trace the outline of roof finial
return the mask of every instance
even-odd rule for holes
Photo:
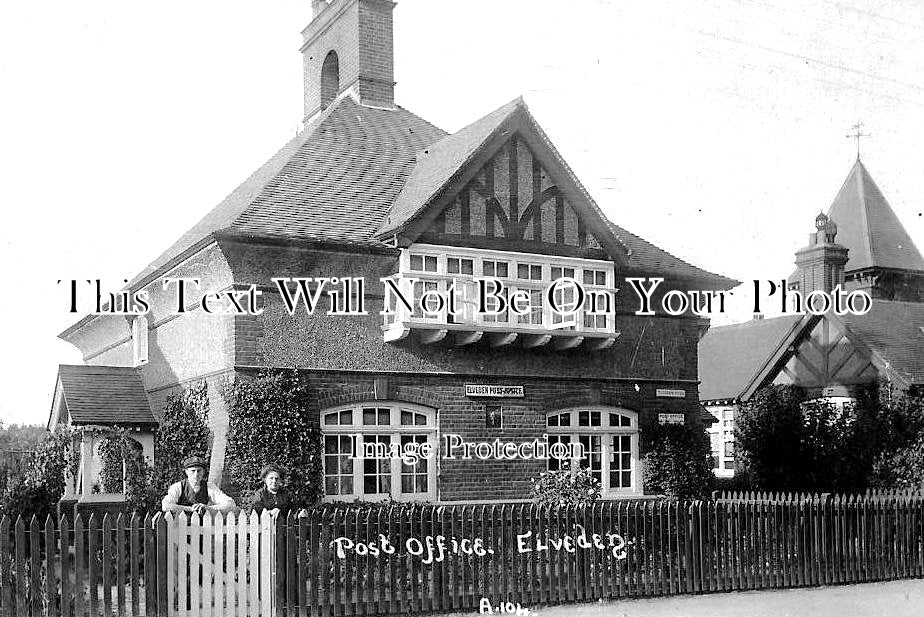
[[[856,139],[857,145],[857,160],[860,161],[860,139],[863,137],[871,137],[871,135],[862,133],[863,122],[859,121],[850,128],[856,132],[846,135],[847,138],[851,138]]]

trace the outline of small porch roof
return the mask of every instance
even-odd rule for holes
[[[131,367],[60,365],[47,429],[52,430],[61,422],[69,422],[74,425],[156,426],[157,422],[152,412],[139,370]]]

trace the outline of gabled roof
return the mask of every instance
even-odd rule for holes
[[[909,384],[924,384],[924,303],[902,302],[879,300],[874,300],[871,311],[865,315],[857,315],[847,314],[839,317],[854,337],[879,356],[896,377]]]
[[[401,233],[401,244],[411,244],[463,186],[467,175],[474,174],[481,165],[475,161],[482,159],[484,163],[507,142],[515,133],[523,139],[555,180],[556,184],[586,225],[614,261],[623,265],[628,255],[628,249],[611,233],[606,217],[575,176],[529,112],[523,98],[518,98],[479,120],[431,145],[419,155],[415,168],[377,235],[381,237]]]
[[[797,326],[802,319],[799,314],[768,319],[753,320],[748,322],[711,328],[701,340],[698,347],[698,357],[701,401],[737,399],[774,353],[780,344]]]
[[[446,184],[474,155],[503,124],[523,102],[521,98],[517,98],[462,129],[437,141],[418,153],[416,163],[400,193],[376,234],[381,236],[390,234],[401,228],[430,202]]]
[[[416,164],[394,205],[378,231],[380,237],[400,232],[416,218],[422,216],[433,202],[444,192],[450,190],[452,181],[463,171],[478,154],[489,148],[493,138],[506,136],[517,130],[532,132],[547,154],[560,168],[558,182],[570,185],[571,194],[586,205],[585,212],[602,223],[602,238],[598,238],[621,265],[628,270],[708,281],[711,287],[727,289],[737,285],[737,281],[700,269],[685,262],[609,221],[605,215],[581,184],[532,116],[522,98],[517,98],[457,132],[441,139],[419,153]]]
[[[773,379],[794,340],[817,325],[818,319],[828,319],[840,326],[849,340],[868,357],[879,372],[905,387],[914,384],[924,384],[924,303],[900,302],[873,299],[871,311],[864,315],[847,314],[839,316],[829,313],[820,318],[795,315],[719,327],[710,330],[699,343],[700,399],[704,401],[746,398],[761,384]]]
[[[61,365],[58,372],[58,381],[55,399],[62,399],[72,424],[135,425],[157,425],[138,369],[128,367]]]
[[[527,131],[558,171],[560,176],[597,224],[593,231],[621,264],[633,270],[697,279],[708,283],[709,288],[731,288],[737,282],[702,270],[675,257],[608,221],[530,114],[520,97],[451,135],[402,108],[387,109],[364,106],[344,94],[130,282],[132,288],[197,246],[220,234],[259,238],[313,241],[384,248],[395,231],[419,215],[466,163],[510,122]]]
[[[839,226],[836,241],[849,249],[845,272],[874,268],[896,269],[924,271],[924,259],[878,187],[861,161],[858,158],[826,214]]]

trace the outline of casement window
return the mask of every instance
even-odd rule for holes
[[[470,326],[489,331],[518,331],[524,333],[561,330],[590,333],[597,339],[616,333],[615,307],[614,266],[608,261],[459,247],[418,244],[402,250],[397,272],[391,277],[394,288],[400,290],[402,301],[387,293],[388,311],[384,316],[386,340],[397,340],[406,335],[405,329],[417,327],[432,329],[434,325]],[[499,308],[500,302],[491,295],[492,285],[486,287],[485,307],[488,312],[479,312],[479,280],[483,278],[497,279],[503,286],[502,296],[508,301],[508,309],[496,315],[488,313]],[[554,291],[555,303],[566,312],[563,316],[552,309],[547,297],[548,288],[558,279],[570,279],[585,289],[585,301],[578,307],[578,292],[573,285],[563,285]],[[524,314],[515,314],[509,307],[509,303],[519,291],[517,306]],[[423,303],[429,311],[421,310],[421,297],[429,292],[430,301]],[[450,290],[454,291],[451,311],[448,300]],[[444,300],[435,300],[438,293]]]
[[[641,485],[638,464],[638,428],[636,412],[621,408],[594,407],[561,410],[549,413],[547,417],[547,427],[549,446],[555,443],[570,445],[573,451],[581,455],[570,462],[570,468],[575,470],[578,466],[590,470],[592,476],[600,482],[603,497],[613,497],[625,494],[641,494]],[[548,458],[548,470],[553,471],[562,469],[562,460]],[[574,444],[580,444],[581,448],[575,448]]]
[[[133,361],[134,366],[140,366],[148,362],[148,320],[146,316],[138,315],[132,321],[131,333],[132,339]]]
[[[436,500],[436,458],[438,454],[435,410],[420,406],[377,402],[325,410],[320,414],[324,449],[323,459],[325,500],[360,500],[373,501],[385,499],[431,501]],[[418,456],[416,461],[401,460],[400,453],[419,451],[422,444],[430,444],[434,455],[429,457]]]

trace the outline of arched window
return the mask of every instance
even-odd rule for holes
[[[325,58],[322,66],[320,88],[322,109],[326,109],[337,96],[340,89],[339,60],[335,51],[330,51]]]
[[[623,408],[599,407],[589,407],[560,410],[549,413],[547,417],[548,442],[550,447],[556,443],[562,443],[576,453],[580,452],[580,457],[571,461],[573,469],[579,466],[590,469],[592,475],[601,483],[603,497],[642,493],[638,463],[638,434],[637,413]],[[548,458],[548,469],[552,471],[560,469],[562,461],[554,458]]]
[[[321,412],[321,426],[324,443],[324,487],[326,500],[356,499],[369,500],[388,499],[433,501],[436,497],[436,458],[438,454],[435,410],[417,405],[377,402],[328,409]]]

